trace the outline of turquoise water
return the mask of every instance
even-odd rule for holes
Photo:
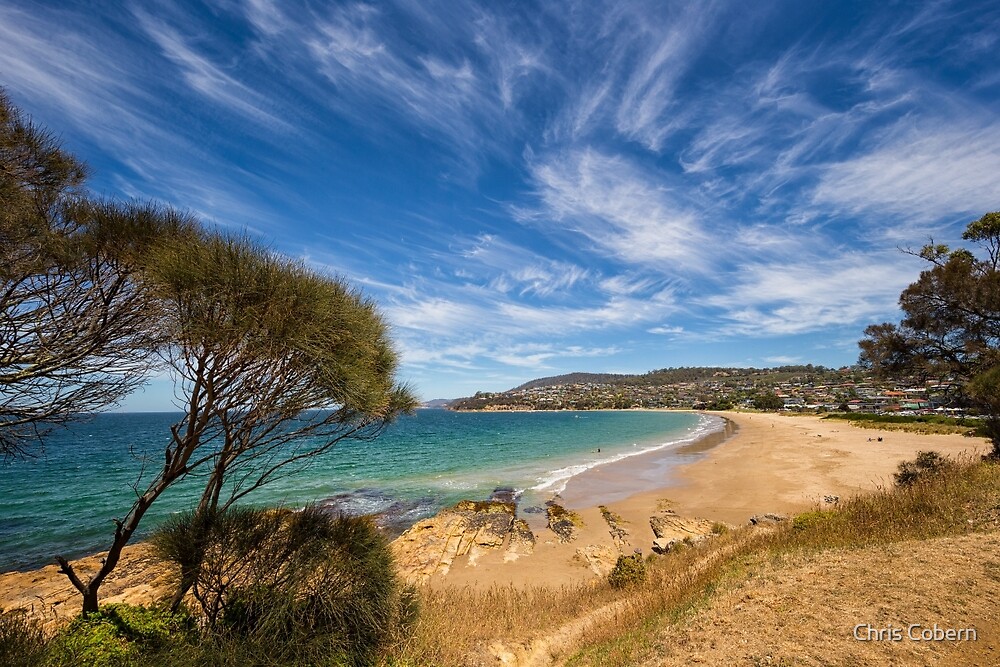
[[[691,441],[723,426],[719,418],[689,413],[614,411],[574,412],[461,413],[439,410],[419,410],[415,415],[402,418],[374,441],[343,443],[295,474],[264,487],[248,497],[253,503],[298,506],[315,501],[348,513],[382,513],[389,530],[396,532],[460,499],[484,499],[499,488],[513,489],[522,508],[529,509],[562,490],[569,478],[593,466],[651,450]],[[143,455],[149,455],[148,469],[153,472],[162,464],[163,447],[179,415],[164,413],[104,414],[49,435],[43,457],[0,466],[0,572],[51,563],[55,553],[71,557],[106,549],[113,531],[112,519],[126,514],[135,496],[132,486],[143,469]],[[143,520],[146,532],[172,513],[188,509],[200,490],[197,478],[164,493]]]

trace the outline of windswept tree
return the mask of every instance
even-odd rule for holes
[[[416,403],[408,390],[395,382],[396,360],[385,325],[372,303],[339,279],[323,276],[241,239],[204,234],[196,242],[180,241],[159,245],[148,266],[148,278],[159,296],[170,343],[163,350],[175,380],[178,403],[185,417],[172,427],[161,468],[117,525],[109,553],[100,570],[84,583],[64,557],[56,560],[83,597],[84,612],[97,610],[99,586],[118,563],[122,550],[138,528],[146,511],[171,485],[195,475],[205,483],[196,511],[201,517],[216,516],[259,486],[300,468],[345,439],[371,439],[403,411],[409,411]],[[194,581],[199,563],[197,556],[183,569],[176,602]]]
[[[860,343],[862,364],[883,375],[913,374],[919,377],[950,379],[960,388],[962,399],[978,407],[987,420],[995,455],[1000,455],[1000,212],[990,212],[968,225],[962,238],[978,247],[979,255],[967,249],[952,250],[944,245],[931,243],[922,248],[918,255],[929,264],[916,281],[903,291],[899,301],[904,317],[899,324],[885,323],[868,326]]]
[[[87,201],[82,190],[86,168],[71,155],[62,150],[51,135],[29,123],[0,91],[0,455],[26,453],[48,427],[110,406],[144,382],[158,343],[156,301],[139,277],[141,260],[149,243],[191,224],[178,215],[147,205]]]

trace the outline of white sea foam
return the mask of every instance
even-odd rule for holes
[[[692,443],[709,434],[723,430],[726,422],[721,418],[708,415],[700,415],[698,423],[681,436],[663,443],[640,447],[634,443],[632,451],[625,451],[605,458],[595,459],[545,472],[538,480],[539,484],[530,487],[530,491],[547,492],[558,494],[564,491],[570,479],[580,474],[599,466],[617,462],[628,458],[666,449],[673,448]]]

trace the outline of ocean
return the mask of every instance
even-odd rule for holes
[[[724,422],[718,417],[681,412],[625,411],[473,413],[427,409],[402,417],[374,441],[342,442],[307,467],[257,490],[245,499],[252,503],[295,507],[315,502],[349,514],[376,514],[392,535],[460,500],[489,498],[497,490],[515,495],[523,512],[539,512],[542,504],[563,489],[570,478],[592,467],[653,450],[673,448],[723,428]],[[143,482],[160,467],[170,427],[181,415],[168,413],[108,413],[48,434],[42,456],[0,465],[0,572],[51,564],[56,553],[71,558],[106,549],[114,530],[113,518],[125,516]],[[140,538],[171,514],[189,509],[199,494],[199,479],[190,479],[163,494],[146,515]]]

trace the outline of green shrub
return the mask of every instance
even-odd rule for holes
[[[335,517],[321,508],[308,507],[299,512],[249,508],[232,508],[211,518],[210,524],[186,528],[183,520],[196,521],[192,514],[172,521],[166,537],[160,538],[161,544],[174,545],[175,560],[193,576],[192,592],[204,610],[210,634],[243,652],[242,664],[369,664],[375,661],[382,647],[404,634],[417,614],[415,592],[403,587],[397,578],[387,540],[369,517]],[[195,533],[203,540],[193,558],[176,536]]]
[[[832,514],[828,512],[818,511],[810,511],[798,515],[793,518],[792,525],[793,529],[799,531],[805,530],[831,518]]]
[[[20,609],[6,611],[0,610],[0,665],[7,667],[33,667],[41,664],[45,657],[46,647],[42,631],[38,623],[28,617],[25,611]]]
[[[936,452],[932,451],[919,451],[914,461],[905,461],[900,463],[894,476],[896,486],[909,486],[923,479],[940,474],[949,466],[949,461]]]
[[[628,555],[620,555],[614,567],[608,576],[608,582],[612,588],[621,589],[629,587],[640,583],[646,580],[647,576],[647,566],[640,553]]]

